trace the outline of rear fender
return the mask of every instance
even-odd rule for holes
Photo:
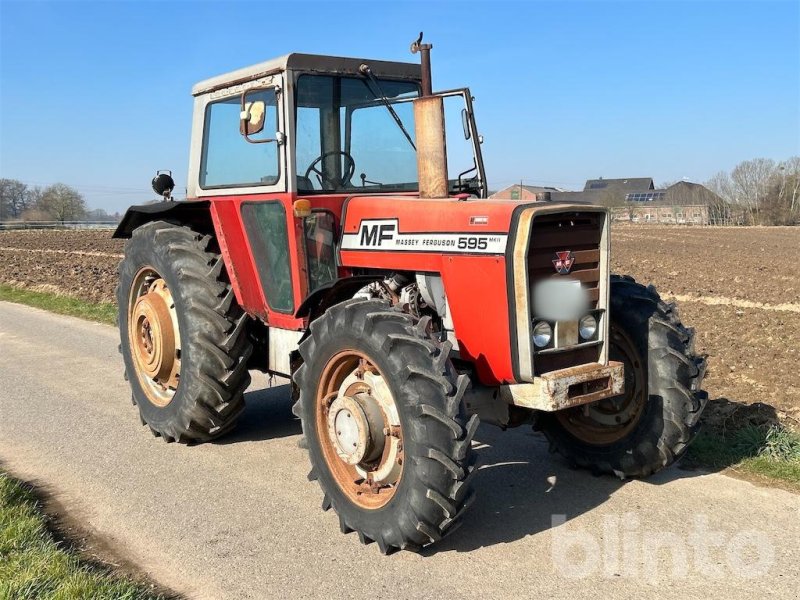
[[[247,260],[249,251],[243,233],[241,223],[234,206],[228,203],[221,207],[213,205],[211,201],[168,201],[130,207],[115,231],[112,237],[126,239],[131,237],[134,230],[150,222],[163,221],[182,226],[186,226],[199,233],[214,236],[217,241],[235,297],[239,305],[250,314],[266,320],[266,313],[251,260]],[[230,248],[231,244],[238,255],[233,257]],[[221,222],[225,218],[224,227]]]
[[[214,232],[210,211],[210,201],[165,201],[148,204],[131,206],[126,212],[112,237],[126,239],[130,238],[135,229],[150,222],[157,221],[164,221],[181,225],[186,225],[201,233],[210,234]]]

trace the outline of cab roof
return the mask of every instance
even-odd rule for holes
[[[268,75],[288,70],[333,74],[358,75],[360,65],[367,63],[376,77],[385,77],[414,80],[421,80],[421,66],[415,63],[393,62],[356,58],[338,57],[296,53],[292,53],[201,81],[192,87],[192,94],[196,96],[233,85],[250,81]]]

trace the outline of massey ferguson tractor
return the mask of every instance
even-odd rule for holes
[[[530,424],[574,465],[622,477],[644,477],[678,460],[694,437],[707,398],[700,388],[706,362],[695,354],[692,330],[681,324],[676,307],[630,277],[610,274],[609,211],[595,205],[489,199],[472,97],[467,88],[435,93],[431,90],[430,48],[421,37],[411,46],[422,64],[292,54],[203,81],[195,86],[187,201],[172,200],[173,179],[163,171],[152,182],[163,201],[129,208],[114,236],[127,239],[117,293],[122,357],[142,423],[167,442],[199,443],[230,432],[241,414],[252,369],[290,378],[310,463],[309,479],[320,484],[323,509],[336,511],[342,532],[357,532],[362,543],[376,542],[382,553],[425,547],[453,531],[474,497],[475,455],[471,446],[480,420],[504,428]]]

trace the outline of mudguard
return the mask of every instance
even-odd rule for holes
[[[197,201],[165,201],[148,204],[131,206],[126,212],[112,237],[126,239],[131,237],[133,230],[149,222],[162,220],[179,224],[185,224],[191,226],[194,230],[204,233],[210,233],[214,231],[210,211],[210,201]]]
[[[325,311],[329,306],[350,298],[360,289],[371,283],[382,279],[384,275],[362,275],[336,279],[325,284],[316,289],[304,300],[295,313],[295,317],[302,318],[311,316],[310,320]]]

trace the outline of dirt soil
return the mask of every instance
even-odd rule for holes
[[[713,228],[615,224],[612,229],[612,272],[633,275],[640,283],[653,283],[665,299],[677,298],[684,323],[697,329],[696,350],[708,355],[708,369],[704,386],[712,399],[705,421],[717,428],[749,421],[759,425],[780,421],[800,430],[800,385],[796,372],[800,354],[800,228],[773,227]],[[113,301],[117,268],[123,249],[123,241],[111,239],[111,231],[0,231],[0,282],[18,286],[60,292],[92,301]]]
[[[124,241],[111,238],[112,231],[106,230],[84,230],[46,231],[27,230],[23,231],[0,231],[0,282],[30,289],[57,292],[95,302],[113,302],[117,276],[117,266],[122,257]]]

